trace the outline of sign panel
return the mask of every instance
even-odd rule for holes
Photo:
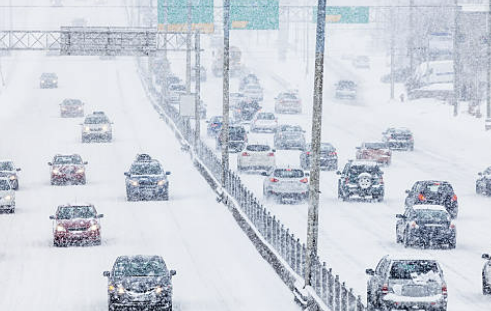
[[[369,23],[369,7],[355,6],[357,7],[339,6],[326,6],[326,23],[345,24],[364,24]],[[313,11],[313,22],[316,23],[317,21],[317,5]]]
[[[230,9],[231,29],[265,30],[274,30],[279,28],[279,0],[230,0]]]
[[[191,19],[192,23],[191,27],[193,31],[198,30],[203,33],[214,33],[214,16],[213,12],[214,6],[214,0],[162,0],[158,0],[158,29],[162,31],[175,32],[187,32],[188,10],[188,2],[190,1],[191,7]]]

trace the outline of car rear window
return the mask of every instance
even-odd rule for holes
[[[297,169],[278,169],[274,171],[274,175],[275,177],[286,178],[300,178],[304,177],[304,174],[303,170]]]
[[[442,210],[419,209],[415,211],[417,216],[417,218],[419,221],[431,223],[441,223],[449,221],[449,216],[447,212]]]
[[[376,165],[354,165],[349,168],[349,173],[354,175],[358,175],[361,173],[366,172],[372,174],[380,174],[381,172],[380,168]]]
[[[257,115],[257,119],[264,120],[275,120],[275,115],[272,113],[261,113]]]
[[[439,183],[433,183],[431,184],[427,184],[425,188],[424,187],[424,192],[427,193],[437,194],[438,193],[445,193],[452,192],[453,190],[449,184]]]
[[[94,208],[91,206],[68,206],[66,207],[61,207],[58,212],[57,217],[58,219],[62,219],[66,220],[68,219],[83,218],[93,218],[96,216]]]
[[[259,151],[257,152],[269,151],[270,149],[271,148],[267,145],[248,145],[246,148],[247,151]]]
[[[100,124],[109,123],[109,120],[104,116],[90,116],[86,118],[84,122],[86,124]]]
[[[387,144],[383,143],[365,143],[365,147],[369,149],[386,149],[388,148]]]
[[[283,100],[284,99],[296,100],[297,98],[296,94],[288,93],[284,93],[282,96]]]
[[[78,156],[56,156],[53,163],[56,164],[80,164],[82,163],[82,159]]]
[[[10,184],[7,180],[2,180],[4,179],[0,180],[0,190],[2,191],[6,191],[11,189]]]
[[[391,268],[390,273],[390,278],[395,279],[413,279],[421,275],[427,274],[431,272],[438,273],[439,271],[438,265],[435,261],[419,260],[403,260],[401,261],[394,261]]]

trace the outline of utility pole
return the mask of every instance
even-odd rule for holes
[[[414,54],[413,56],[414,48],[414,42],[413,44],[414,36],[414,0],[410,0],[409,9],[409,38],[408,42],[409,58],[409,70],[411,74],[414,72]]]
[[[164,22],[163,20],[164,42],[163,57],[164,61],[162,71],[163,80],[162,83],[162,88],[161,92],[163,97],[161,102],[164,103],[167,99],[168,92],[167,85],[167,75],[169,67],[168,65],[167,50],[167,35],[168,27],[167,23],[168,13],[168,6],[167,0],[164,0]]]
[[[226,174],[228,170],[229,166],[229,155],[228,151],[229,137],[229,71],[229,45],[230,23],[230,0],[223,0],[223,26],[224,36],[223,59],[223,118],[221,135],[222,153],[222,187],[226,187]]]
[[[390,99],[393,100],[395,91],[394,92],[395,84],[394,74],[395,68],[395,63],[394,65],[395,59],[395,25],[394,8],[395,7],[391,6],[390,11],[391,26],[390,53],[391,54],[390,59]]]
[[[201,105],[200,94],[200,72],[201,70],[200,65],[200,34],[198,30],[195,35],[195,78],[196,76],[195,83],[195,113],[195,149],[198,150],[198,144],[200,137],[200,109]]]
[[[311,286],[312,269],[313,263],[317,256],[318,224],[320,164],[320,153],[322,120],[322,105],[323,83],[324,61],[325,35],[326,9],[326,0],[318,0],[317,24],[316,37],[314,87],[313,109],[312,120],[312,143],[311,158],[312,158],[310,175],[309,192],[308,224],[307,237],[307,247],[305,273],[305,286]]]
[[[460,9],[458,5],[458,0],[455,0],[454,5],[454,25],[453,48],[453,69],[454,73],[453,90],[453,115],[456,116],[458,115],[458,110],[460,94],[459,93],[460,86],[460,82],[458,78],[459,76],[459,56],[458,45],[459,27],[458,23],[459,11]]]
[[[192,0],[188,0],[187,3],[187,32],[186,43],[187,47],[186,54],[186,90],[187,94],[190,94],[191,88],[191,50],[192,46],[191,42],[192,40],[191,36],[192,26]]]
[[[486,39],[487,47],[487,86],[486,109],[486,118],[491,118],[491,0],[489,0],[489,8],[487,16],[487,41]]]

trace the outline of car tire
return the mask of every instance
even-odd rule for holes
[[[404,232],[403,239],[404,248],[407,248],[411,246],[411,245],[407,232]]]
[[[86,178],[85,177],[81,180],[80,180],[79,184],[81,185],[85,185],[86,183]]]
[[[376,310],[375,307],[373,300],[371,299],[371,295],[370,291],[367,291],[367,311],[374,311]]]
[[[127,199],[127,201],[132,202],[136,201],[136,197],[127,193],[126,197]]]
[[[167,201],[169,200],[169,196],[168,189],[162,194],[161,198],[163,201]]]
[[[482,291],[483,295],[491,295],[491,287],[486,283],[488,283],[484,274],[483,272],[482,277]]]
[[[343,200],[341,201],[345,201],[347,200],[346,196],[342,193],[341,188],[342,187],[338,186],[338,199]]]
[[[451,249],[455,249],[456,247],[456,241],[455,239],[451,241],[450,241],[448,245],[448,248]]]
[[[396,244],[403,243],[403,239],[396,233]]]

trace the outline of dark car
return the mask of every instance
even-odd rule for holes
[[[443,205],[447,210],[453,219],[457,217],[458,211],[458,199],[450,183],[445,181],[425,180],[427,181],[417,181],[410,190],[406,190],[407,196],[405,200],[405,205],[408,207],[415,205],[422,204]]]
[[[160,256],[155,255],[151,256],[135,255],[137,256],[119,256],[116,260],[111,271],[104,271],[102,275],[108,278],[108,310],[112,311],[124,309],[135,310],[153,310],[172,311],[172,294],[173,296],[172,277],[177,274],[175,270],[168,270],[164,259]]]
[[[167,176],[171,174],[169,171],[164,171],[159,161],[151,158],[148,154],[138,154],[136,159],[132,164],[129,171],[124,173],[126,177],[125,181],[127,198],[128,201],[143,200],[150,200],[154,199],[161,200],[169,200],[169,182]]]
[[[77,99],[64,99],[60,105],[60,113],[61,117],[83,117],[84,115],[84,104],[81,100]]]
[[[212,116],[209,121],[208,119],[206,122],[207,124],[207,135],[210,136],[217,136],[221,130],[223,121],[223,116]]]
[[[82,143],[102,141],[105,142],[112,142],[112,123],[103,111],[95,111],[91,114],[86,116],[83,124],[81,124],[82,128],[82,132],[81,135],[82,139]]]
[[[382,133],[382,141],[388,144],[388,147],[392,150],[407,150],[414,151],[414,141],[412,132],[406,128],[389,128]]]
[[[4,177],[8,179],[13,190],[18,190],[19,188],[19,179],[17,173],[22,170],[20,168],[16,168],[12,160],[0,160],[0,178]]]
[[[256,113],[258,111],[262,108],[261,107],[257,101],[252,99],[245,99],[238,102],[233,110],[233,118],[237,121],[251,121]]]
[[[85,167],[88,163],[83,161],[80,155],[76,154],[64,155],[58,154],[53,157],[52,162],[48,162],[48,165],[51,166],[51,185],[72,184],[86,184],[86,178]]]
[[[440,245],[447,245],[452,249],[456,247],[456,227],[444,206],[438,205],[417,205],[405,209],[405,214],[397,214],[396,233],[396,243],[404,243],[404,247],[408,247],[413,245],[422,246],[425,248],[435,244]]]
[[[243,126],[239,125],[230,125],[229,128],[229,152],[239,152],[243,150],[247,144],[248,140],[247,132]],[[222,139],[223,131],[220,131],[220,134],[216,138],[216,149],[221,151],[222,145]]]
[[[327,170],[337,170],[338,166],[338,158],[336,149],[332,144],[328,143],[321,143],[320,156],[320,168]],[[301,167],[305,170],[310,169],[311,163],[311,143],[307,144],[305,149],[300,155],[300,163]]]
[[[476,193],[479,194],[484,195],[491,196],[491,167],[489,167],[483,171],[478,173],[479,178],[476,181]]]
[[[366,199],[370,199],[378,201],[383,201],[384,197],[384,187],[383,172],[377,164],[373,162],[361,161],[356,161],[350,160],[345,166],[342,172],[338,171],[337,174],[340,175],[338,182],[338,198],[344,201],[353,198]]]
[[[66,246],[75,244],[84,245],[101,245],[101,227],[98,219],[103,218],[103,214],[98,214],[93,204],[67,204],[58,207],[55,215],[50,216],[49,218],[55,221],[55,225],[53,235],[53,242],[54,246]]]
[[[299,126],[285,125],[278,126],[274,136],[274,147],[278,150],[283,149],[290,150],[294,149],[303,150],[305,149],[306,143],[305,137],[303,129]]]
[[[57,88],[58,86],[58,78],[56,74],[54,73],[42,73],[41,77],[40,78],[40,88]]]
[[[489,254],[485,253],[483,254],[482,255],[482,259],[483,259],[487,260],[483,267],[482,272],[482,289],[483,295],[491,295],[491,257]]]

